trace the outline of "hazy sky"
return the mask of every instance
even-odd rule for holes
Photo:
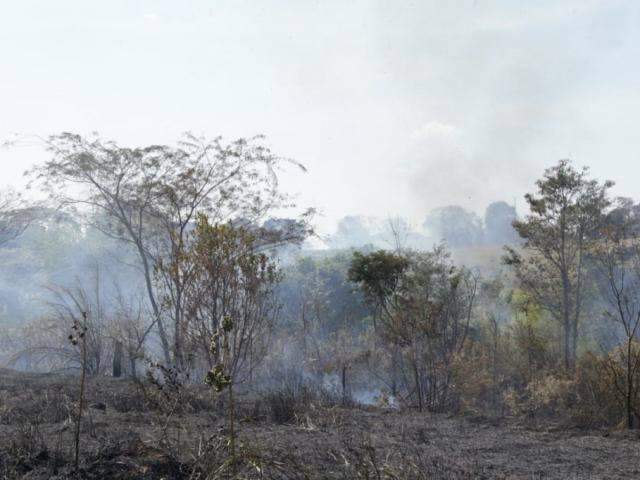
[[[0,140],[13,133],[45,135],[62,131],[96,132],[125,144],[172,143],[182,131],[232,137],[265,134],[276,153],[297,159],[309,168],[308,174],[286,175],[283,187],[299,194],[299,203],[321,209],[320,226],[326,231],[344,214],[405,215],[418,222],[433,207],[455,203],[481,212],[489,200],[521,198],[545,168],[561,158],[573,158],[578,165],[589,165],[596,176],[617,181],[617,193],[639,197],[640,155],[640,1],[593,0],[559,1],[303,1],[54,1],[0,0]],[[0,150],[2,184],[19,184],[23,169],[47,157],[35,148]]]

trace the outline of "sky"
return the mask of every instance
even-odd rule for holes
[[[615,193],[639,199],[640,153],[640,2],[615,0],[521,1],[454,0],[440,1],[307,1],[303,0],[217,1],[59,1],[0,0],[0,140],[21,136],[43,136],[64,131],[86,134],[94,132],[128,146],[175,142],[183,131],[232,139],[263,133],[275,153],[302,162],[308,169],[306,175],[294,170],[283,173],[282,188],[296,196],[298,205],[318,208],[317,226],[321,232],[330,232],[339,218],[350,213],[382,217],[402,215],[418,225],[430,209],[456,203],[481,214],[489,201],[504,200],[524,208],[523,194],[533,190],[535,180],[560,158],[571,158],[579,166],[589,166],[594,177],[616,181]],[[48,158],[41,148],[24,146],[0,150],[0,185],[21,186],[23,170]]]

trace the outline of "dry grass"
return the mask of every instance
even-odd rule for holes
[[[130,382],[102,378],[89,380],[87,391],[87,408],[82,423],[81,477],[89,479],[179,479],[208,480],[229,478],[282,479],[555,479],[640,478],[640,443],[636,433],[620,432],[563,430],[548,425],[532,430],[513,422],[490,422],[484,419],[450,418],[440,415],[330,406],[314,397],[292,399],[286,396],[270,400],[266,398],[239,398],[239,424],[238,461],[230,462],[221,407],[207,400],[207,388],[191,387],[181,394],[184,402],[180,411],[169,412]],[[0,374],[0,479],[54,479],[73,478],[73,422],[76,403],[75,378],[50,375],[24,375],[2,370]],[[285,410],[274,415],[273,408]]]

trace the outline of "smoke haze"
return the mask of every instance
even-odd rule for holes
[[[579,165],[591,165],[595,177],[613,177],[622,192],[634,191],[640,139],[635,133],[640,107],[638,59],[640,7],[632,1],[523,2],[472,0],[449,2],[215,2],[196,1],[179,7],[173,2],[109,2],[96,6],[73,0],[58,4],[27,1],[6,3],[0,17],[2,69],[0,96],[0,139],[14,133],[43,136],[65,130],[83,133],[97,131],[124,144],[172,143],[183,130],[232,137],[265,133],[275,152],[305,163],[310,173],[301,179],[298,173],[283,176],[283,189],[297,192],[300,205],[317,207],[323,214],[318,220],[321,232],[334,231],[338,219],[348,213],[383,217],[402,214],[418,224],[431,208],[454,203],[479,212],[491,201],[519,199],[545,167],[570,156]],[[39,149],[0,150],[0,169],[5,183],[20,185],[22,170],[47,156]]]

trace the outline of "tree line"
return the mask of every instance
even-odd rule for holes
[[[611,197],[612,182],[598,182],[566,160],[546,170],[525,199],[530,213],[519,220],[511,209],[499,205],[493,230],[519,237],[506,245],[502,262],[482,273],[453,261],[446,242],[424,250],[407,248],[397,228],[394,245],[384,250],[348,249],[297,255],[290,263],[282,264],[282,251],[312,235],[312,210],[305,211],[295,218],[273,218],[294,203],[279,187],[278,173],[284,166],[304,167],[273,154],[259,137],[226,143],[187,135],[175,146],[122,147],[112,142],[65,133],[46,140],[51,159],[31,170],[32,187],[48,193],[48,201],[39,206],[28,205],[14,193],[0,207],[5,270],[17,273],[44,262],[59,262],[59,245],[68,245],[66,259],[79,261],[76,282],[62,277],[41,278],[44,285],[24,285],[24,292],[46,291],[46,302],[4,332],[2,346],[7,363],[25,368],[77,369],[81,363],[88,375],[111,374],[135,377],[159,364],[197,381],[223,385],[230,378],[237,388],[259,390],[290,383],[322,390],[345,404],[355,402],[416,408],[420,410],[533,415],[567,415],[579,422],[638,424],[640,292],[640,207],[630,199]],[[83,324],[85,353],[66,340],[71,325]],[[20,257],[20,249],[35,243],[44,247],[32,256]],[[454,225],[442,211],[438,221]]]

